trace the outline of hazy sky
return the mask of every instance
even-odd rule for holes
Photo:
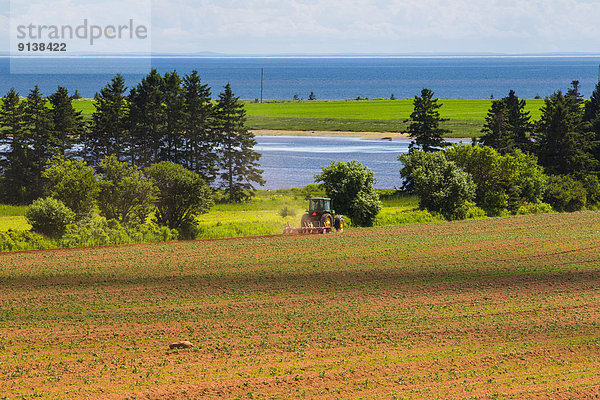
[[[600,53],[600,0],[370,0],[198,0],[194,1],[172,0],[154,0],[152,4],[152,48],[155,53],[175,53],[210,52],[234,54],[256,54],[383,53],[387,54],[426,53],[472,53],[476,52],[507,53],[578,52]],[[0,0],[0,42],[6,50],[8,46],[9,0]],[[82,5],[102,7],[102,0],[46,0],[58,11]],[[125,11],[128,1],[122,0]]]

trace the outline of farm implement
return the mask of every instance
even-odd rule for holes
[[[332,232],[334,228],[337,231],[343,231],[344,227],[343,217],[340,215],[335,216],[335,212],[331,207],[331,198],[311,198],[309,201],[309,206],[306,214],[302,216],[300,228],[294,228],[289,225],[284,229],[284,234],[323,234]]]

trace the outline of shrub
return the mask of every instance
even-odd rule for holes
[[[471,202],[466,202],[465,205],[467,209],[465,217],[467,219],[479,219],[486,218],[487,216],[486,212],[481,208],[476,205],[475,203]]]
[[[586,206],[587,200],[587,193],[583,183],[565,175],[550,176],[544,197],[544,201],[552,206],[555,210],[560,212],[567,211],[571,212],[581,210]]]
[[[441,213],[446,218],[450,220],[462,219],[466,218],[469,208],[468,203],[474,199],[476,186],[468,173],[461,171],[455,163],[447,159],[443,152],[431,152],[416,151],[412,153],[399,156],[406,169],[401,170],[401,175],[410,178],[414,185],[414,191],[419,197],[420,208]]]
[[[544,214],[555,212],[549,204],[541,202],[537,203],[527,203],[521,206],[516,212],[517,215]]]
[[[27,250],[37,250],[50,248],[55,246],[53,243],[47,240],[42,236],[36,233],[29,231],[18,231],[10,229],[5,232],[0,232],[0,252],[18,251]]]
[[[144,223],[151,211],[156,195],[157,189],[151,180],[146,177],[137,167],[131,166],[125,162],[119,162],[115,156],[106,157],[99,165],[100,170],[102,174],[102,178],[99,183],[98,205],[100,209],[101,214],[108,219],[116,219],[122,223],[126,223],[134,219],[140,223]]]
[[[141,224],[134,222],[124,225],[113,219],[107,220],[102,216],[97,218],[91,218],[82,220],[68,226],[65,233],[59,242],[61,246],[66,247],[96,246],[148,242],[155,242],[175,240],[178,236],[176,230],[171,230],[151,222]]]
[[[374,190],[370,191],[360,191],[351,204],[351,217],[354,224],[358,226],[373,226],[376,217],[382,209],[382,205],[376,192]]]
[[[478,206],[484,209],[488,216],[495,216],[502,215],[504,210],[508,209],[515,212],[522,203],[527,202],[535,203],[541,201],[547,178],[538,164],[536,158],[517,149],[507,154],[503,155],[491,147],[479,146],[455,145],[445,151],[446,156],[453,161],[463,170],[471,175],[477,187],[475,201]]]
[[[296,216],[296,211],[288,206],[286,205],[280,210],[279,215],[283,218],[285,218],[289,216],[293,217]]]
[[[64,234],[68,224],[72,223],[75,218],[75,214],[61,201],[50,197],[36,200],[31,204],[26,211],[25,216],[35,232],[39,233],[51,238],[59,238]]]
[[[182,228],[182,233],[188,233],[191,226],[195,224],[195,217],[199,214],[207,212],[213,204],[212,191],[198,174],[179,165],[168,162],[161,162],[148,167],[145,172],[154,182],[158,190],[156,203],[155,218],[159,224],[167,226],[171,229],[177,229]]]
[[[600,205],[600,181],[597,176],[593,175],[587,175],[582,181],[584,187],[585,187],[587,194],[587,206],[593,205],[595,206]]]
[[[61,201],[74,212],[77,219],[82,219],[88,217],[92,214],[98,192],[98,181],[93,168],[87,165],[84,161],[65,159],[61,157],[57,157],[49,162],[47,167],[41,175],[48,181],[50,188],[49,192],[50,196]]]
[[[348,162],[331,162],[329,166],[322,168],[322,172],[314,176],[316,182],[322,182],[322,185],[328,197],[332,199],[333,207],[337,213],[349,216],[356,226],[371,226],[376,216],[382,207],[378,194],[373,187],[375,180],[373,172],[356,160]]]

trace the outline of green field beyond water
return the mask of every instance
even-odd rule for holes
[[[413,110],[413,99],[383,100],[373,100],[313,101],[270,101],[262,103],[246,102],[247,117],[247,125],[250,129],[261,130],[321,131],[382,132],[404,132],[407,125],[405,121]],[[488,99],[440,99],[439,103],[443,105],[440,110],[441,116],[450,120],[443,125],[454,132],[447,137],[473,137],[479,135],[492,100]],[[93,101],[89,99],[75,100],[75,107],[89,118],[94,110]],[[540,109],[543,105],[544,99],[527,100],[527,110],[531,112],[532,119],[537,120],[540,115]]]

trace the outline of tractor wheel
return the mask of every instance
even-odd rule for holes
[[[322,215],[320,220],[321,224],[322,227],[326,227],[331,228],[333,224],[332,215],[327,213]]]
[[[304,214],[301,219],[301,227],[308,227],[312,226],[312,224],[310,216],[308,214]]]
[[[342,231],[343,233],[344,228],[344,224],[343,217],[341,216],[336,216],[334,222],[334,226],[337,232],[338,231]]]

